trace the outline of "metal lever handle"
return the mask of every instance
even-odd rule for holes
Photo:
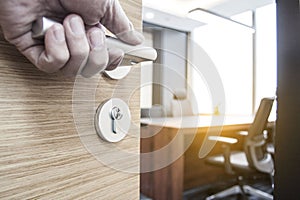
[[[146,61],[152,61],[156,60],[157,56],[157,53],[155,49],[151,47],[149,47],[142,45],[137,45],[135,46],[127,44],[115,38],[107,36],[106,38],[106,42],[108,49],[117,48],[122,50],[125,54],[124,58],[121,64],[121,66],[126,66],[135,64]],[[35,22],[34,22],[32,30],[33,34],[32,38],[43,38],[46,32],[53,24],[58,23],[58,22],[52,20],[45,17],[43,17]]]

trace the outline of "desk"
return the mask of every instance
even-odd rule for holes
[[[142,136],[141,143],[141,192],[150,197],[156,200],[165,200],[169,199],[176,200],[182,199],[182,193],[185,187],[186,181],[184,176],[192,171],[202,170],[200,168],[187,170],[188,166],[184,166],[187,160],[184,153],[189,149],[195,138],[201,142],[196,145],[202,146],[208,131],[212,134],[218,134],[227,135],[224,133],[234,132],[248,129],[253,120],[254,116],[218,116],[200,115],[198,116],[192,116],[177,118],[147,118],[141,119],[142,128],[141,131]],[[273,127],[274,122],[270,122],[267,127]],[[150,154],[154,152],[152,156],[146,155],[147,153]],[[204,151],[203,155],[209,152]],[[193,173],[187,176],[194,176]]]

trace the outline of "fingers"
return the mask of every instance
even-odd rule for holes
[[[39,41],[33,40],[31,32],[25,34],[16,39],[12,42],[35,66],[42,71],[49,73],[57,72],[60,69],[65,65],[69,58],[69,52],[67,44],[65,39],[65,35],[63,26],[59,24],[56,24],[50,28],[45,35],[45,39],[44,44]]]
[[[112,70],[119,66],[122,61],[124,56],[124,52],[122,50],[118,49],[107,49],[105,41],[105,33],[100,28],[94,27],[89,30],[88,30],[87,34],[89,41],[91,50],[89,56],[88,61],[81,73],[81,75],[87,78],[92,77],[92,76],[101,72],[104,70]]]
[[[40,55],[38,58],[37,65],[36,65],[39,69],[48,73],[51,73],[56,72],[65,66],[65,65],[69,59],[70,56],[67,43],[65,37],[64,29],[62,25],[58,24],[56,24],[50,28],[47,32],[45,36],[45,49]]]
[[[64,21],[64,25],[67,43],[70,55],[70,58],[66,64],[61,70],[65,76],[75,76],[79,73],[80,73],[83,68],[86,64],[88,60],[90,49],[87,37],[86,36],[84,24],[81,18],[77,15],[72,14],[68,16],[67,16]]]
[[[121,40],[129,44],[135,45],[140,44],[145,40],[142,34],[134,30],[132,24],[126,15],[120,4],[118,0],[84,0],[86,1],[78,0],[60,0],[61,6],[66,10],[71,13],[76,13],[82,17],[86,25],[95,25],[100,22],[102,24],[118,37]]]
[[[79,16],[72,14],[67,17],[64,21],[64,25],[68,47],[70,57],[67,63],[61,70],[65,76],[75,76],[80,73],[83,77],[90,77],[101,72],[106,69],[111,70],[117,67],[121,62],[124,56],[124,52],[118,49],[112,49],[108,51],[105,41],[105,34],[102,29],[98,27],[94,27],[90,29],[85,33],[85,28],[82,20]]]
[[[59,24],[55,24],[47,31],[45,36],[44,45],[27,45],[31,46],[24,51],[23,50],[24,55],[34,64],[41,70],[48,73],[52,73],[61,70],[63,74],[67,77],[73,77],[80,73],[82,68],[86,65],[89,56],[90,50],[88,40],[86,36],[85,29],[82,19],[78,15],[71,14],[65,18],[63,25]]]
[[[101,72],[105,69],[107,65],[109,60],[109,56],[106,45],[105,40],[105,34],[100,28],[94,27],[87,31],[87,36],[90,46],[90,51],[88,60],[85,67],[83,69],[81,73],[82,76],[86,77],[90,77]]]
[[[95,26],[91,28],[85,33],[85,27],[82,19],[78,15],[72,14],[65,18],[63,25],[59,24],[55,24],[47,31],[45,36],[44,45],[38,41],[35,45],[29,44],[22,53],[34,64],[41,70],[48,73],[56,72],[60,70],[66,77],[72,77],[80,74],[85,77],[90,77],[101,72],[105,69],[108,70],[112,70],[120,64],[124,56],[124,51],[117,49],[107,49],[105,41],[105,34],[101,28]],[[27,34],[26,36],[28,40],[21,38],[18,40],[27,41],[32,41],[31,34]]]
[[[107,51],[104,42],[96,41],[96,34],[100,38],[100,33],[94,30],[86,34],[83,21],[80,16],[84,19],[85,24],[91,25],[95,25],[100,22],[116,35],[121,40],[127,43],[135,45],[143,42],[144,38],[141,34],[135,31],[131,23],[117,0],[60,0],[57,8],[51,0],[51,4],[47,1],[45,5],[47,11],[40,10],[40,8],[34,7],[30,4],[22,7],[25,11],[18,10],[17,17],[1,21],[1,25],[6,38],[13,44],[35,65],[41,70],[50,73],[60,70],[67,76],[74,76],[82,71],[82,72],[88,76],[103,70],[108,65],[107,69],[114,69],[121,61],[123,56],[123,52],[116,50],[111,50]],[[36,18],[45,14],[50,17],[59,13],[61,17],[71,13],[77,13],[78,15],[71,15],[67,16],[62,25],[54,25],[47,31],[44,41],[40,40],[32,39],[31,24]],[[11,10],[15,10],[15,6],[11,3],[12,8],[0,13],[5,17],[10,16]],[[34,12],[42,12],[38,14]]]
[[[44,45],[40,44],[36,41],[31,38],[31,33],[26,34],[19,38],[18,37],[18,41],[31,41],[32,44],[27,43],[25,46],[23,42],[19,49],[36,67],[45,72],[50,73],[56,72],[61,70],[64,75],[68,77],[76,76],[85,65],[88,59],[90,50],[89,44],[86,36],[85,29],[82,19],[78,15],[71,14],[65,18],[63,25],[59,24],[53,25],[46,33],[44,41]]]

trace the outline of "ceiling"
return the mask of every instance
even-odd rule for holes
[[[274,0],[143,0],[143,6],[154,9],[181,16],[185,16],[189,11],[195,8],[201,8],[209,10],[228,17],[249,10],[254,10],[254,9],[274,2]]]
[[[202,8],[227,17],[230,17],[236,14],[255,9],[275,2],[275,0],[143,0],[143,9],[144,7],[143,17],[144,21],[149,23],[171,28],[184,31],[190,31],[199,26],[203,25],[204,23],[187,18],[187,15],[190,10],[197,8]],[[153,15],[151,17],[147,16],[149,14]]]

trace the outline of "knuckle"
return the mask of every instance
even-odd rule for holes
[[[68,52],[63,52],[65,53],[58,54],[55,58],[56,62],[59,64],[64,64],[68,61],[70,56]]]
[[[81,59],[83,59],[87,57],[89,53],[89,47],[86,45],[82,45],[82,46],[77,47],[79,48],[75,48],[71,51],[70,52],[71,56],[74,57]]]
[[[104,69],[108,64],[108,58],[104,58],[98,59],[100,58],[96,59],[92,59],[94,60],[91,62],[95,63],[93,64],[99,68],[103,68]]]
[[[46,56],[39,60],[38,67],[41,71],[43,71],[47,73],[53,73],[59,71],[61,67],[65,65],[65,64],[68,60],[69,59],[69,55],[65,53],[62,53],[55,56]]]

